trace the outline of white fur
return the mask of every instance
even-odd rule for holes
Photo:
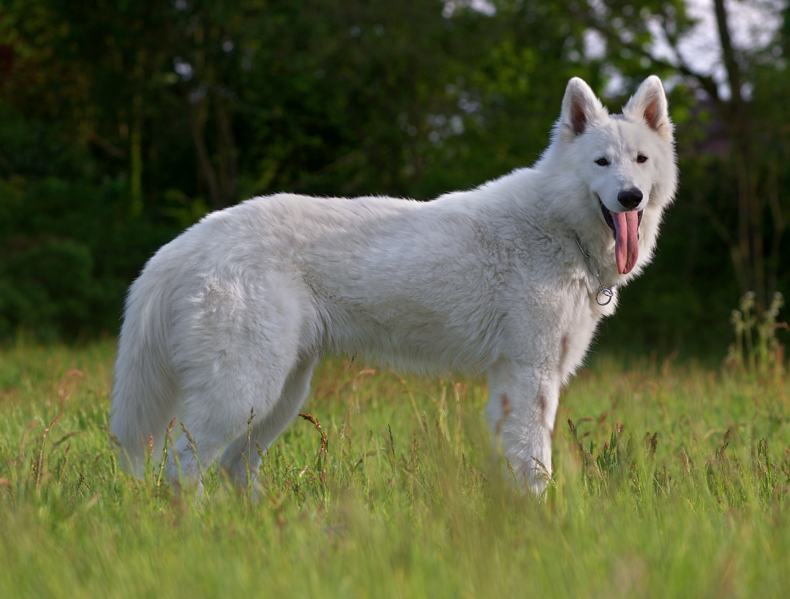
[[[545,484],[536,461],[550,470],[552,436],[560,388],[580,365],[600,319],[615,312],[617,297],[605,308],[597,304],[598,283],[584,263],[576,238],[590,254],[604,284],[620,286],[639,274],[652,257],[662,213],[675,194],[677,178],[672,132],[663,87],[657,77],[648,78],[619,116],[610,116],[583,80],[570,80],[550,147],[532,169],[522,169],[470,191],[451,193],[427,203],[373,196],[355,199],[316,198],[285,194],[256,198],[210,215],[155,253],[128,294],[115,373],[112,430],[128,454],[127,468],[140,476],[149,435],[160,452],[169,421],[178,416],[193,435],[202,466],[210,465],[222,452],[220,463],[239,483],[246,484],[243,453],[254,470],[258,465],[256,442],[266,449],[296,416],[308,395],[310,378],[317,360],[326,352],[356,354],[401,368],[422,372],[456,369],[488,373],[491,397],[486,414],[492,426],[500,423],[506,456],[529,488],[539,492]],[[638,263],[630,274],[620,275],[615,263],[613,235],[602,214],[598,198],[612,211],[623,211],[616,198],[621,189],[636,187],[643,191]],[[185,480],[198,481],[198,468],[184,434],[175,444]],[[246,432],[251,409],[254,415],[250,453]],[[604,155],[611,164],[604,168],[594,162]],[[643,165],[635,161],[640,151],[649,158]],[[178,475],[171,459],[170,477]]]

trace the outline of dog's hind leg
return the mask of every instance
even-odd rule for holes
[[[184,400],[183,419],[184,434],[175,442],[175,455],[168,459],[168,470],[171,480],[175,483],[183,482],[189,486],[201,486],[201,473],[213,464],[224,448],[231,442],[242,438],[246,441],[251,411],[264,421],[272,414],[277,415],[280,411],[278,399],[288,380],[288,369],[285,363],[272,363],[264,370],[255,371],[251,364],[236,359],[233,364],[227,364],[227,372],[215,372],[210,383],[206,382],[201,388],[187,393]]]
[[[201,470],[210,466],[228,444],[242,438],[246,440],[251,411],[256,416],[252,423],[272,421],[277,434],[298,409],[297,401],[293,400],[292,413],[279,407],[284,388],[294,385],[306,389],[313,360],[304,366],[305,372],[300,378],[296,369],[304,360],[305,348],[314,345],[310,336],[312,317],[311,298],[293,276],[272,274],[263,279],[240,281],[211,281],[194,303],[200,308],[185,323],[183,335],[175,346],[175,366],[181,377],[184,393],[181,413],[184,425],[194,440],[194,445],[185,433],[176,443],[176,457],[167,464],[171,480],[199,485]]]
[[[231,443],[222,454],[219,464],[221,469],[226,472],[232,482],[239,486],[246,486],[248,482],[248,467],[251,482],[257,481],[257,472],[261,462],[258,446],[265,452],[271,444],[297,416],[308,395],[311,377],[317,360],[314,356],[300,361],[289,374],[278,401],[268,413],[254,415],[251,428]]]

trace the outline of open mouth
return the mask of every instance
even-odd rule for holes
[[[616,239],[616,231],[614,222],[611,211],[608,209],[606,207],[598,197],[599,202],[606,224],[613,230],[613,235]],[[638,220],[637,227],[641,225],[641,221],[643,216],[643,211],[638,211],[637,214]]]
[[[605,207],[598,197],[604,218],[608,226],[612,229],[615,243],[615,259],[620,275],[629,273],[637,263],[639,251],[639,228],[643,215],[642,211],[632,211],[613,213]]]

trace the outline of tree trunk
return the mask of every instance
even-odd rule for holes
[[[142,119],[140,115],[140,105],[142,102],[140,95],[136,95],[133,102],[134,104],[132,123],[130,134],[130,185],[131,207],[130,211],[132,216],[139,216],[143,210],[142,177],[143,166],[142,153]]]
[[[219,178],[220,193],[223,207],[234,204],[237,200],[237,160],[234,136],[233,136],[231,115],[222,98],[217,93],[214,103],[218,129]]]
[[[212,208],[219,209],[224,207],[223,197],[220,188],[207,146],[205,136],[205,126],[208,111],[206,95],[190,108],[190,128],[197,155],[199,172],[208,185]]]
[[[737,252],[732,252],[735,267],[736,273],[742,273],[739,277],[740,292],[755,291],[756,312],[760,315],[766,306],[767,294],[764,262],[763,258],[762,205],[757,187],[758,185],[748,106],[743,97],[741,69],[737,61],[729,30],[727,11],[723,0],[714,0],[714,7],[723,60],[731,93],[730,101],[721,105],[725,112],[721,116],[727,129],[730,139],[737,183],[738,203],[738,221]]]

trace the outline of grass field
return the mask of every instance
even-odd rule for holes
[[[161,456],[153,455],[147,479],[139,482],[118,471],[106,437],[114,344],[107,342],[80,348],[17,346],[0,351],[0,597],[470,597],[784,597],[790,587],[790,411],[787,382],[779,375],[757,379],[708,370],[697,365],[644,361],[627,364],[599,356],[574,380],[561,399],[555,439],[553,480],[543,502],[517,495],[483,425],[485,381],[458,377],[420,379],[377,370],[358,362],[329,359],[317,373],[307,410],[326,434],[328,452],[322,453],[322,436],[313,422],[299,418],[266,454],[260,475],[263,485],[257,504],[245,493],[228,490],[214,468],[207,468],[205,496],[175,498],[159,476]]]

